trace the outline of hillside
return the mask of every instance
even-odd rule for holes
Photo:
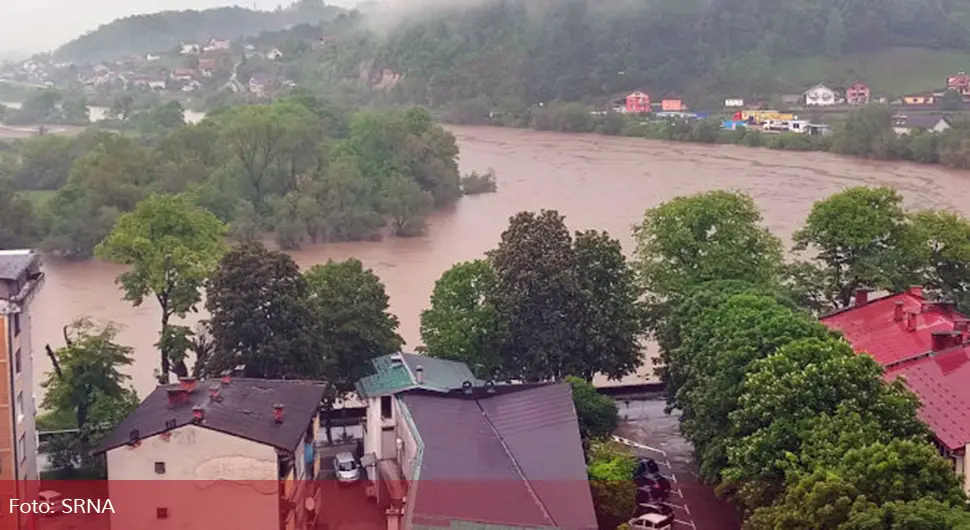
[[[479,99],[525,105],[557,99],[599,101],[639,87],[661,96],[672,91],[689,97],[696,105],[710,104],[727,95],[764,96],[859,75],[869,76],[876,91],[935,87],[950,70],[970,70],[970,0],[776,0],[681,0],[677,2],[618,0],[484,0],[471,6],[433,9],[399,23],[361,50],[358,41],[342,54],[338,48],[312,58],[313,65],[329,65],[312,71],[333,73],[335,65],[344,65],[343,75],[355,77],[361,55],[374,59],[374,70],[387,68],[405,77],[391,93],[393,100],[436,106]],[[902,52],[912,64],[901,70],[896,60]]]
[[[326,5],[322,0],[302,0],[285,9],[274,11],[258,11],[237,7],[227,7],[196,11],[170,11],[125,17],[104,25],[63,45],[54,52],[56,59],[77,62],[97,62],[114,59],[127,55],[138,54],[171,50],[181,42],[196,42],[205,41],[213,37],[231,39],[258,34],[263,31],[282,30],[295,24],[314,23],[331,19],[344,10],[338,7]]]

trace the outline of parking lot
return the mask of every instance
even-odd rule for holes
[[[678,530],[690,529],[697,530],[740,530],[740,519],[735,509],[714,494],[713,488],[703,483],[696,474],[691,447],[680,435],[677,416],[664,413],[665,402],[663,396],[642,397],[617,400],[623,420],[616,440],[631,447],[639,457],[653,458],[659,466],[661,473],[669,479],[672,487],[668,503],[674,509],[675,521],[674,528]]]

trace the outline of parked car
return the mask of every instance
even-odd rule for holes
[[[63,497],[61,493],[53,490],[46,490],[40,492],[38,495],[38,504],[47,504],[50,509],[40,511],[40,514],[45,515],[56,515],[61,513],[63,508],[62,503]]]
[[[655,514],[644,514],[629,521],[628,524],[631,530],[671,530],[673,525],[674,518],[672,515],[666,516]]]
[[[652,459],[646,458],[639,461],[638,466],[634,473],[634,480],[638,487],[637,502],[659,502],[667,499],[672,488],[670,481],[659,472],[659,465]]]
[[[361,476],[361,470],[357,461],[350,452],[341,452],[334,456],[333,461],[334,469],[337,479],[340,484],[353,484],[360,480]]]
[[[636,513],[637,516],[639,516],[652,513],[664,516],[670,516],[674,515],[674,510],[670,505],[662,502],[638,502]]]

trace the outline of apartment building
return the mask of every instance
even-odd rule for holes
[[[301,530],[313,527],[319,494],[313,483],[321,468],[314,444],[319,427],[319,409],[325,387],[312,381],[247,379],[226,376],[212,380],[181,379],[178,383],[158,387],[102,441],[96,452],[106,454],[109,494],[117,510],[111,517],[112,528],[247,528]]]

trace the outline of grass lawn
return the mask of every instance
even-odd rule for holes
[[[22,196],[30,202],[31,202],[36,209],[46,204],[54,195],[57,192],[53,190],[29,190],[21,192]]]
[[[946,76],[962,71],[970,72],[970,56],[966,52],[951,50],[933,50],[917,48],[892,48],[871,53],[846,55],[840,58],[813,57],[791,60],[776,66],[777,81],[790,93],[800,93],[819,83],[830,85],[847,86],[858,80],[865,82],[876,96],[892,97],[914,92],[944,88]]]

